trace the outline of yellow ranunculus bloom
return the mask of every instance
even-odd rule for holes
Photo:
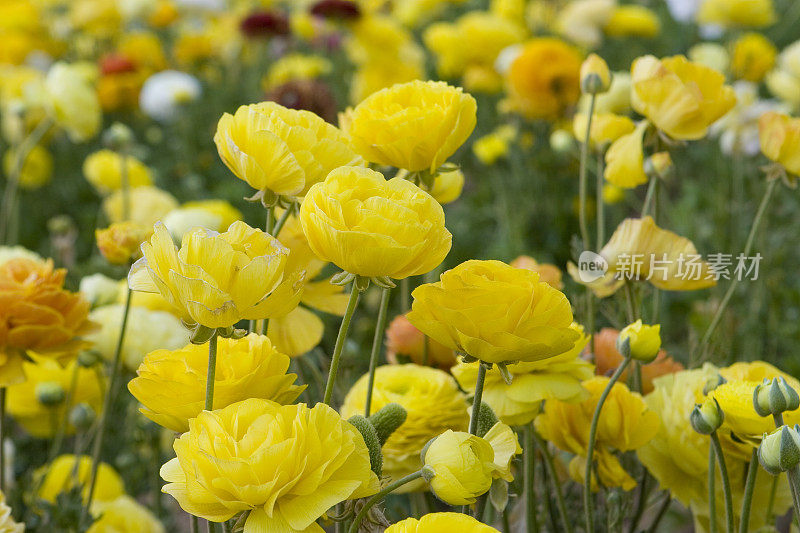
[[[432,490],[439,499],[451,505],[466,505],[475,503],[477,497],[487,492],[492,484],[494,467],[494,451],[489,442],[480,437],[464,432],[455,432],[448,430],[432,441],[425,452],[423,459],[425,466],[433,471],[433,476],[429,483]]]
[[[408,83],[395,85],[372,94],[354,108],[348,110],[339,117],[342,128],[349,137],[355,150],[369,162],[392,166],[413,172],[427,170],[433,173],[466,141],[476,124],[476,101],[472,96],[443,82],[424,81],[413,81]]]
[[[629,341],[629,348],[631,357],[640,361],[647,363],[655,359],[661,347],[660,324],[652,325],[643,324],[640,319],[622,329],[619,335],[618,342]]]
[[[574,323],[571,327],[581,335],[574,347],[562,354],[537,362],[521,362],[510,365],[506,368],[512,377],[511,383],[506,384],[499,370],[495,366],[486,372],[482,401],[488,404],[502,421],[510,425],[521,426],[530,422],[539,414],[542,402],[550,399],[568,402],[585,400],[588,395],[587,391],[581,386],[581,382],[592,377],[594,373],[593,365],[579,357],[589,340],[580,325]],[[450,370],[463,390],[474,390],[477,379],[478,363],[460,363]]]
[[[632,120],[626,116],[609,113],[601,113],[593,115],[590,133],[590,145],[596,149],[601,149],[625,135],[631,134],[635,130],[636,126]],[[578,141],[583,142],[585,138],[587,122],[587,115],[582,113],[577,113],[573,120],[573,133]]]
[[[473,152],[480,162],[486,165],[491,165],[508,154],[511,142],[517,137],[517,130],[512,126],[505,125],[497,128],[492,132],[477,139],[472,145]]]
[[[123,187],[123,177],[122,173],[123,157],[115,151],[104,149],[88,155],[83,164],[83,175],[99,193],[106,195]],[[130,188],[152,185],[151,171],[143,163],[133,156],[128,155],[124,157],[126,170],[126,179]]]
[[[733,89],[725,84],[724,76],[711,68],[689,61],[683,56],[674,56],[660,60],[653,56],[649,55],[634,60],[631,70],[633,84],[632,103],[635,110],[644,115],[661,130],[673,138],[681,140],[696,140],[705,136],[710,125],[730,110],[737,103]]]
[[[164,533],[166,530],[156,517],[145,507],[129,496],[124,495],[110,501],[93,502],[91,512],[96,519],[88,528],[87,533]]]
[[[689,48],[687,55],[690,61],[707,67],[722,73],[729,71],[730,61],[730,55],[726,47],[718,43],[712,42],[701,42]]]
[[[389,403],[399,403],[407,412],[407,419],[388,439],[382,448],[383,460],[383,475],[395,481],[419,470],[422,466],[420,453],[429,440],[449,429],[455,431],[466,431],[469,421],[466,398],[458,389],[452,377],[444,371],[412,364],[379,366],[376,370],[371,410],[373,414]],[[353,386],[347,394],[340,410],[344,417],[364,414],[368,375],[363,375]],[[425,487],[424,483],[409,483],[395,492],[407,492]]]
[[[129,274],[129,286],[135,291],[158,292],[175,307],[186,312],[195,323],[211,328],[226,328],[243,319],[264,319],[292,305],[284,298],[297,296],[291,277],[284,280],[284,269],[289,251],[271,236],[242,222],[235,222],[224,234],[198,229],[184,235],[180,249],[176,247],[163,224],[156,224],[153,237],[142,245],[143,257],[134,264]],[[273,293],[280,286],[285,289]]]
[[[64,454],[58,457],[51,463],[42,467],[35,472],[34,478],[40,480],[38,496],[42,499],[55,504],[59,494],[66,492],[77,486],[81,486],[83,501],[86,502],[89,491],[88,483],[92,465],[92,458],[83,454],[77,459],[78,464],[76,469],[76,456]],[[96,502],[109,502],[125,494],[123,481],[119,474],[108,464],[100,462],[92,500]]]
[[[24,161],[19,176],[19,187],[25,189],[37,189],[49,183],[52,178],[53,172],[53,158],[49,151],[44,147],[40,145],[35,145],[30,151]],[[17,162],[16,150],[12,149],[8,149],[3,156],[3,166],[7,177],[12,173]]]
[[[774,44],[760,33],[751,32],[742,36],[734,43],[731,58],[731,71],[735,78],[759,83],[769,71],[775,66],[777,50]]]
[[[178,208],[178,202],[172,195],[165,191],[152,186],[135,187],[129,191],[130,211],[130,216],[126,219],[124,215],[124,207],[125,203],[123,191],[118,189],[103,201],[103,209],[112,223],[128,220],[143,226],[152,226],[172,210]]]
[[[452,236],[444,226],[444,213],[439,203],[430,195],[409,181],[398,177],[386,181],[381,173],[362,167],[341,167],[331,172],[324,182],[316,185],[309,191],[300,208],[300,220],[309,245],[319,258],[333,263],[344,271],[364,277],[388,277],[396,279],[427,273],[435,268],[443,261],[450,249]]]
[[[704,0],[697,14],[697,21],[702,24],[710,24],[729,28],[748,27],[759,28],[769,26],[775,21],[776,17],[772,0]]]
[[[278,196],[303,196],[313,184],[322,181],[331,170],[344,165],[355,165],[360,163],[360,157],[355,154],[341,131],[310,111],[288,109],[274,102],[263,102],[239,107],[233,115],[225,113],[219,121],[214,139],[221,159],[234,174],[260,192],[269,191]]]
[[[662,28],[657,14],[651,10],[643,6],[633,5],[622,5],[615,8],[604,27],[605,34],[612,37],[637,37],[652,38],[657,36]]]
[[[80,65],[76,64],[69,64],[58,62],[50,68],[45,81],[46,99],[52,117],[58,125],[66,130],[73,142],[82,142],[86,141],[95,135],[101,126],[102,114],[99,100],[96,92]]]
[[[120,222],[111,224],[108,228],[95,230],[95,235],[98,247],[101,253],[109,263],[119,265],[128,264],[131,260],[138,257],[140,244],[152,235],[152,227],[139,225],[133,222]]]
[[[513,481],[514,477],[512,471],[512,462],[515,456],[522,453],[522,449],[519,443],[516,433],[507,425],[501,422],[497,422],[484,434],[483,439],[487,441],[493,449],[494,457],[492,461],[494,469],[492,475],[494,479],[501,479],[507,482]]]
[[[613,294],[627,281],[645,280],[663,290],[681,291],[696,290],[714,286],[716,282],[707,262],[703,260],[691,241],[672,232],[658,227],[652,218],[648,216],[640,219],[632,218],[625,219],[617,228],[611,238],[599,253],[607,264],[607,269],[601,277],[593,280],[585,280],[575,264],[568,262],[568,273],[577,282],[589,286],[597,296],[603,298]]]
[[[795,118],[775,112],[767,112],[759,118],[759,137],[762,153],[771,160],[782,165],[790,174],[800,175],[800,118]]]
[[[443,345],[489,363],[537,361],[561,354],[572,348],[580,335],[571,328],[572,314],[570,304],[565,295],[539,279],[538,273],[512,267],[502,262],[471,260],[443,273],[440,281],[419,286],[412,293],[414,300],[408,319],[421,331]]]
[[[530,18],[543,18],[535,12],[540,11],[548,19],[556,19],[551,22],[546,20],[539,24],[553,30],[570,41],[584,48],[591,49],[597,48],[602,42],[603,35],[602,28],[609,19],[616,6],[616,0],[574,0],[563,4],[553,4],[549,2],[529,2],[528,14]]]
[[[173,350],[159,349],[147,354],[137,371],[137,376],[128,383],[128,390],[144,406],[139,410],[154,422],[180,433],[189,430],[189,419],[194,418],[203,410],[208,363],[208,347],[190,344],[182,348]],[[267,337],[252,333],[241,339],[219,339],[217,369],[215,377],[214,408],[219,409],[248,398],[268,399],[280,404],[291,404],[306,387],[293,385],[297,375],[287,373],[289,366],[289,358],[275,349]]]
[[[480,522],[471,516],[460,513],[448,512],[440,512],[438,513],[431,513],[423,516],[419,519],[413,518],[408,518],[392,525],[384,531],[387,533],[441,533],[445,531],[456,531],[460,533],[497,533],[496,529]]]
[[[320,532],[324,530],[314,522],[333,506],[345,500],[366,497],[378,491],[380,483],[370,467],[369,452],[361,434],[328,406],[320,403],[310,409],[304,404],[283,406],[267,400],[251,398],[212,412],[204,411],[189,422],[190,430],[176,439],[173,446],[177,456],[162,467],[161,475],[167,482],[162,491],[173,496],[185,511],[215,522],[222,522],[242,511],[250,511],[244,527],[249,531]]]
[[[507,84],[509,97],[505,104],[508,109],[520,113],[528,118],[553,120],[559,118],[571,107],[577,104],[580,94],[580,70],[582,59],[579,50],[556,38],[536,38],[527,42],[511,65],[507,75]]]
[[[43,405],[38,398],[37,390],[41,384],[55,384],[65,393],[70,390],[73,376],[77,370],[77,379],[70,408],[80,403],[87,403],[98,415],[102,410],[104,385],[99,374],[93,369],[81,367],[75,368],[78,363],[74,360],[63,368],[54,360],[33,355],[35,361],[22,363],[26,381],[8,387],[8,412],[28,433],[38,438],[53,438],[58,430],[58,424],[65,416],[66,406],[64,401],[52,406]],[[70,424],[66,424],[66,434],[75,434],[75,428]]]

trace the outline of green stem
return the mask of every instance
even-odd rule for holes
[[[786,472],[789,483],[793,501],[795,519],[800,525],[800,469],[796,466]]]
[[[525,512],[527,533],[539,532],[539,527],[536,512],[535,489],[535,460],[534,431],[532,423],[525,427],[524,436],[525,441],[523,450],[524,452],[524,492],[526,500]]]
[[[708,501],[710,521],[709,533],[716,533],[717,528],[716,509],[716,456],[713,445],[710,441],[709,444],[708,477]]]
[[[728,533],[733,533],[734,529],[734,516],[732,500],[732,492],[725,460],[720,442],[716,432],[711,434],[711,441],[713,445],[715,453],[720,470],[725,500],[725,505],[727,525],[727,529]]]
[[[479,364],[472,409],[469,427],[469,433],[475,435],[477,434],[479,415],[487,369],[487,364],[481,361]]]
[[[75,360],[70,379],[70,384],[65,401],[63,414],[59,421],[52,446],[48,455],[48,465],[57,457],[62,445],[68,423],[68,419],[77,385],[78,374],[80,367],[80,363]]]
[[[331,360],[329,372],[324,395],[323,403],[330,405],[341,356],[347,334],[351,320],[358,302],[359,292],[354,281],[351,291],[346,310],[340,326]]]
[[[599,252],[604,244],[605,236],[605,222],[603,193],[604,179],[604,160],[602,151],[598,151],[596,174],[596,220],[597,232],[596,251]]]
[[[163,512],[161,494],[161,482],[160,471],[161,461],[160,432],[160,428],[152,432],[150,444],[152,454],[153,480],[152,478],[153,485],[154,513],[159,519]]]
[[[113,405],[113,401],[116,385],[121,369],[121,357],[130,311],[132,296],[132,291],[129,287],[126,294],[126,299],[120,328],[120,332],[115,350],[109,382],[98,424],[97,433],[93,444],[92,455],[92,464],[88,487],[87,501],[82,511],[82,516],[79,523],[83,523],[89,511],[93,499],[103,442],[108,419]]]
[[[372,396],[376,369],[382,346],[386,325],[391,288],[387,287],[382,289],[378,318],[377,318],[369,364],[368,384],[365,405],[365,417],[369,417],[371,413]]]
[[[277,221],[275,225],[272,229],[272,235],[277,239],[282,229],[294,211],[297,204],[293,203],[285,209],[281,216]]]
[[[409,311],[411,307],[410,302],[410,277],[405,277],[400,282],[401,304],[401,312],[405,314]]]
[[[650,214],[650,212],[656,192],[658,184],[658,179],[656,176],[652,176],[649,183],[642,209],[641,216],[642,218]]]
[[[590,428],[587,450],[584,485],[584,508],[586,528],[588,533],[594,532],[594,516],[591,486],[591,479],[594,448],[598,424],[603,405],[615,384],[631,361],[631,357],[626,357],[616,370],[609,380],[599,399],[594,412]],[[598,478],[598,484],[601,482]]]
[[[653,533],[657,530],[658,526],[665,515],[671,504],[671,496],[669,492],[666,492],[664,500],[660,506],[652,523],[648,529],[648,533]]]
[[[215,523],[211,521],[207,521],[207,532],[210,533],[215,533],[216,531],[216,525]]]
[[[193,515],[190,515],[190,529],[191,533],[199,533],[199,518]]]
[[[734,276],[723,298],[714,315],[708,328],[701,339],[695,352],[703,356],[706,347],[713,333],[718,326],[724,312],[727,307],[732,296],[741,281],[741,276]],[[768,184],[752,224],[750,230],[742,255],[744,258],[748,257],[751,252],[754,241],[763,219],[772,194],[778,182],[777,178],[768,182]]]
[[[217,352],[218,342],[217,344],[218,336],[216,332],[215,332],[208,341],[209,345],[209,349],[208,364],[206,386],[204,411],[213,411],[213,403],[215,382],[216,370]]]
[[[783,413],[775,413],[774,415],[773,413],[773,418],[775,425],[776,428],[779,428],[784,425]]]
[[[637,491],[638,493],[637,503],[634,514],[630,522],[628,533],[635,533],[638,529],[638,525],[644,512],[648,498],[648,486],[649,475],[647,469],[643,469],[641,478],[639,482]]]
[[[274,208],[271,206],[266,208],[265,227],[265,232],[271,235],[273,230],[274,222],[274,218],[273,214]]]
[[[507,508],[502,511],[502,519],[503,533],[511,533],[511,527]]]
[[[130,183],[128,172],[128,164],[127,166],[128,156],[126,150],[121,149],[117,152],[120,160],[120,183],[122,199],[122,218],[124,222],[130,220],[131,214],[131,206]]]
[[[542,455],[546,472],[552,483],[556,498],[557,507],[563,530],[566,533],[572,533],[572,523],[568,516],[564,499],[562,487],[556,472],[553,459],[547,447],[547,445],[536,432],[532,422],[528,429],[536,446],[540,451]]]
[[[596,101],[596,95],[592,94],[590,100],[586,129],[583,143],[581,147],[579,178],[579,221],[583,250],[587,250],[590,244],[586,212],[587,200],[587,183],[589,146],[591,135],[591,128]]]
[[[765,523],[769,524],[772,523],[773,517],[773,511],[775,499],[779,478],[778,476],[772,476],[772,480],[771,487],[768,499],[768,503],[766,509]]]
[[[740,533],[747,533],[748,529],[751,506],[755,483],[757,471],[759,467],[757,452],[757,448],[753,446],[751,457],[748,468],[746,481],[740,516],[740,520],[739,529]]]
[[[423,474],[422,469],[390,484],[383,489],[368,500],[356,516],[353,523],[349,528],[348,533],[357,533],[361,523],[373,506],[383,500],[390,493],[403,485],[421,478]]]

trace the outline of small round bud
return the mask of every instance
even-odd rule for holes
[[[565,154],[571,152],[575,145],[575,141],[573,135],[565,129],[555,129],[550,136],[549,140],[551,149],[555,152],[561,154]]]
[[[793,411],[800,408],[800,397],[796,391],[789,385],[783,377],[780,376],[769,380],[765,378],[762,383],[756,386],[753,395],[753,401],[756,412],[761,416],[766,416],[779,414],[788,411]]]
[[[79,403],[72,408],[69,414],[69,423],[79,431],[84,431],[89,429],[96,419],[96,414],[93,408],[86,403]]]
[[[61,384],[49,381],[45,381],[36,385],[35,390],[36,398],[42,405],[49,406],[54,406],[59,404],[65,400],[65,391]]]
[[[77,358],[77,361],[80,366],[86,368],[91,368],[102,360],[102,355],[98,352],[94,350],[85,350],[80,352]]]
[[[580,73],[581,91],[587,94],[598,94],[606,92],[610,88],[611,82],[611,75],[607,63],[600,57],[596,54],[590,54],[581,66]]]
[[[134,137],[130,128],[123,124],[118,122],[115,122],[103,133],[102,138],[103,143],[108,149],[116,151],[127,148],[133,141]]]
[[[655,177],[665,180],[671,175],[674,166],[669,152],[663,151],[652,154],[645,162],[644,167],[645,172],[648,176]]]
[[[690,421],[692,426],[695,431],[701,434],[709,435],[715,432],[722,424],[724,420],[724,414],[715,398],[707,398],[703,404],[696,404],[690,415]]]
[[[788,426],[784,425],[770,433],[765,433],[759,446],[758,451],[759,462],[765,470],[774,475],[787,471],[797,466],[800,462],[800,426],[796,425],[792,428]]]
[[[625,356],[629,356],[641,362],[650,362],[656,358],[661,347],[660,329],[660,325],[649,325],[643,324],[641,320],[637,321],[625,327],[620,333],[617,340],[617,349]]]
[[[400,404],[394,403],[390,403],[371,415],[368,420],[374,427],[381,446],[386,443],[391,434],[401,426],[405,421],[407,417],[407,411]]]

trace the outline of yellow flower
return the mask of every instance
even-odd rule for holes
[[[563,289],[562,272],[558,267],[552,264],[538,262],[532,257],[523,255],[516,258],[509,264],[513,267],[530,270],[539,274],[540,280],[559,290]]]
[[[800,108],[800,41],[799,39],[782,50],[778,58],[778,67],[766,76],[766,82],[770,92],[796,109]]]
[[[580,53],[577,49],[558,39],[552,38],[536,38],[527,42],[511,65],[507,75],[507,88],[509,97],[505,105],[509,110],[518,112],[530,119],[543,119],[554,120],[564,115],[566,111],[577,103],[580,96],[580,71],[582,60]]]
[[[735,78],[759,83],[769,71],[775,66],[777,50],[774,44],[760,33],[751,32],[740,37],[733,45],[731,64],[731,71]]]
[[[633,490],[637,485],[636,480],[629,475],[620,462],[616,455],[605,449],[601,449],[597,451],[595,458],[596,468],[596,473],[599,474],[600,481],[603,487],[618,487],[625,491]],[[585,478],[586,458],[578,455],[572,458],[568,465],[568,473],[573,480],[581,484],[585,484]],[[597,492],[600,486],[597,482],[597,475],[593,472],[591,483],[591,492]]]
[[[363,167],[342,167],[331,172],[324,182],[316,185],[309,191],[300,208],[300,219],[310,247],[319,258],[333,263],[344,271],[364,277],[388,277],[398,279],[430,272],[442,262],[450,249],[452,236],[445,227],[443,210],[433,197],[409,181],[398,177],[387,181],[380,173]]]
[[[300,80],[308,80],[317,78],[330,72],[332,68],[331,62],[327,59],[321,56],[292,53],[281,58],[272,64],[264,80],[262,80],[262,88],[267,91],[291,81]]]
[[[607,92],[595,96],[595,114],[609,113],[617,115],[625,115],[629,113],[631,109],[631,105],[630,96],[632,83],[630,73],[626,71],[619,71],[612,74],[611,84]],[[590,102],[590,95],[583,95],[579,102],[578,108],[580,113],[588,114]]]
[[[141,226],[131,222],[122,222],[113,224],[107,228],[94,231],[98,247],[101,253],[109,263],[118,265],[127,264],[139,255],[139,247],[152,233],[152,229],[147,226]]]
[[[595,94],[604,93],[610,88],[611,80],[611,75],[607,63],[599,55],[592,53],[584,61],[581,66],[580,73],[581,85],[583,93]]]
[[[726,47],[720,44],[712,42],[701,42],[691,47],[688,51],[688,57],[690,61],[702,65],[720,72],[728,72],[730,64],[730,56]]]
[[[772,0],[704,0],[697,15],[697,21],[702,24],[710,24],[729,28],[746,27],[754,27],[759,28],[769,26],[775,21],[776,17]]]
[[[88,483],[92,466],[92,458],[84,455],[76,459],[75,455],[65,455],[58,456],[52,463],[42,467],[34,473],[34,478],[41,480],[38,494],[40,498],[54,504],[59,494],[66,492],[78,486],[82,487],[81,494],[85,503],[89,493]],[[97,502],[109,502],[125,494],[122,477],[109,465],[100,461],[92,501]]]
[[[634,131],[636,127],[633,121],[626,116],[609,113],[599,113],[592,116],[592,124],[590,132],[590,145],[596,149],[602,149],[623,136],[630,134]],[[573,120],[573,131],[575,138],[581,142],[585,140],[587,121],[587,115],[582,113],[577,113]]]
[[[771,160],[782,165],[789,174],[800,175],[800,118],[793,118],[786,115],[774,112],[768,112],[759,117],[759,137],[762,153]]]
[[[165,533],[165,528],[153,514],[145,507],[129,496],[123,495],[111,501],[105,501],[93,502],[91,511],[96,520],[89,527],[86,533]]]
[[[102,409],[104,384],[95,370],[78,366],[74,360],[63,368],[55,361],[33,355],[33,361],[22,363],[26,381],[8,388],[8,411],[27,432],[38,438],[51,438],[56,434],[58,427],[53,421],[61,421],[65,415],[66,407],[65,402],[49,406],[42,403],[38,398],[37,390],[41,384],[56,385],[65,392],[70,390],[73,376],[77,372],[76,383],[72,399],[71,407],[80,403],[87,403],[98,415]],[[75,428],[70,424],[66,424],[66,434],[74,434]]]
[[[470,260],[444,273],[440,281],[419,286],[412,294],[414,301],[408,319],[421,331],[443,345],[489,363],[536,361],[559,355],[572,348],[580,335],[570,327],[572,314],[569,302],[564,294],[539,279],[537,272],[514,268],[501,262]]]
[[[208,363],[208,347],[189,344],[179,349],[158,349],[147,354],[137,370],[137,376],[128,383],[128,390],[144,406],[139,410],[154,422],[180,433],[189,430],[189,420],[195,417],[203,410]],[[241,339],[219,339],[217,369],[215,377],[214,408],[219,409],[248,398],[259,398],[271,400],[280,404],[291,404],[306,387],[293,385],[297,375],[287,373],[289,366],[289,358],[275,349],[267,337],[252,333]]]
[[[106,195],[123,187],[123,177],[122,173],[123,157],[116,152],[105,149],[90,154],[85,160],[83,166],[83,173],[85,177],[95,188],[101,194]],[[128,155],[124,157],[126,170],[125,170],[128,186],[132,188],[137,187],[151,185],[152,181],[150,170],[143,163],[133,156]]]
[[[545,22],[544,26],[551,26],[560,35],[582,47],[589,49],[597,48],[602,42],[603,35],[602,30],[616,6],[616,0],[574,0],[568,3],[556,4],[548,2],[530,2],[529,12],[532,16],[534,11],[539,5],[541,9],[558,9],[557,13],[553,14],[555,21],[551,24]]]
[[[452,87],[443,82],[432,82],[414,81],[409,83],[399,84],[372,94],[353,109],[348,109],[340,118],[341,127],[350,138],[355,150],[369,162],[397,167],[411,172],[428,170],[433,173],[466,141],[476,124],[476,100],[458,88]]]
[[[251,398],[212,412],[204,411],[189,422],[190,430],[176,439],[173,446],[178,456],[162,466],[161,475],[167,482],[162,491],[173,496],[187,512],[214,522],[222,522],[242,511],[250,511],[245,524],[248,531],[323,532],[314,522],[332,507],[345,500],[369,496],[379,490],[379,480],[370,468],[369,452],[360,433],[326,404],[318,404],[311,409],[304,404],[283,406],[267,400]]]
[[[725,85],[724,75],[708,67],[688,61],[684,56],[675,56],[661,60],[649,55],[635,59],[631,69],[633,83],[632,100],[634,109],[645,116],[661,130],[675,139],[684,140],[696,140],[705,136],[710,125],[730,110],[736,103],[735,93],[731,87]]]
[[[129,312],[127,327],[120,357],[125,368],[134,373],[147,353],[160,348],[169,350],[183,347],[189,340],[189,332],[174,315],[163,310],[154,310],[139,306],[132,306]],[[113,360],[119,337],[124,310],[124,304],[117,303],[92,309],[89,318],[102,326],[98,329],[84,338],[93,344],[93,349],[109,362]]]
[[[423,459],[425,467],[434,471],[429,483],[431,488],[438,498],[451,505],[466,505],[474,503],[477,497],[488,491],[492,483],[494,467],[494,451],[489,443],[481,437],[464,432],[455,432],[447,430],[432,441],[425,452]]]
[[[440,533],[444,531],[457,531],[461,533],[497,533],[496,529],[480,522],[471,516],[460,513],[446,512],[440,512],[438,513],[431,513],[423,516],[419,519],[413,518],[409,518],[396,523],[385,530],[385,533]]]
[[[209,32],[195,31],[183,31],[175,41],[173,45],[172,54],[179,65],[185,68],[195,67],[200,63],[214,56],[214,44]]]
[[[245,181],[262,194],[268,192],[280,196],[303,196],[313,184],[322,181],[330,171],[340,166],[360,164],[360,159],[353,151],[341,131],[309,111],[288,109],[274,102],[263,102],[239,107],[234,115],[225,113],[219,121],[214,139],[221,159],[236,176]]]
[[[198,209],[206,211],[218,217],[220,221],[219,224],[219,231],[223,231],[236,221],[242,220],[243,216],[241,212],[227,201],[218,199],[210,199],[206,200],[202,200],[186,202],[180,207],[188,209]]]
[[[483,439],[489,443],[494,452],[492,477],[495,479],[501,479],[507,482],[513,481],[514,477],[512,473],[512,462],[515,456],[522,453],[522,449],[519,443],[516,433],[507,425],[501,422],[497,422],[484,434]]]
[[[662,290],[680,291],[697,290],[713,286],[716,282],[707,262],[702,260],[694,245],[691,241],[672,232],[658,227],[650,216],[639,219],[633,218],[625,219],[617,228],[611,238],[599,253],[607,266],[603,275],[594,279],[587,279],[574,263],[568,263],[568,272],[576,282],[589,286],[597,296],[602,298],[612,295],[628,280],[645,280]]]
[[[628,339],[629,345],[630,356],[635,359],[647,363],[655,359],[661,347],[660,324],[652,325],[643,324],[640,319],[622,329],[617,342],[621,343]]]
[[[424,77],[424,71],[423,66],[415,63],[377,63],[371,62],[358,68],[353,76],[350,90],[351,96],[350,100],[355,104],[362,102],[369,96],[385,88],[419,79]]]
[[[491,165],[508,154],[510,147],[510,143],[517,137],[517,130],[512,126],[500,126],[490,133],[479,138],[473,143],[472,148],[473,152],[480,162],[486,165]]]
[[[53,170],[53,158],[49,151],[44,147],[40,145],[34,145],[30,151],[24,161],[19,175],[19,187],[25,189],[37,189],[49,183],[52,178]],[[13,149],[8,149],[3,156],[3,165],[7,176],[14,172],[17,161],[17,152]]]
[[[0,532],[5,533],[24,533],[25,529],[25,524],[15,522],[12,515],[12,511],[6,502],[5,495],[0,491]]]
[[[541,361],[516,363],[506,367],[513,379],[508,385],[497,368],[493,367],[487,371],[484,384],[483,399],[503,422],[510,425],[521,426],[530,422],[539,414],[542,402],[546,400],[556,400],[568,402],[583,401],[589,395],[580,383],[594,375],[593,365],[579,357],[589,340],[580,325],[573,323],[572,328],[581,335],[574,347],[563,353]],[[477,379],[478,363],[460,363],[450,370],[463,390],[474,390]]]
[[[623,5],[615,8],[605,25],[604,30],[607,35],[613,37],[638,37],[651,38],[655,37],[660,33],[661,25],[657,14],[651,10],[643,6],[637,5]]]
[[[435,176],[433,184],[430,190],[431,196],[442,205],[453,202],[459,198],[463,189],[465,178],[463,172],[458,168],[453,170],[440,172]]]
[[[153,72],[163,70],[168,68],[168,63],[164,53],[162,43],[158,35],[152,32],[144,31],[135,31],[123,35],[117,47],[118,52],[135,63],[137,67],[148,72]]]
[[[52,117],[60,127],[64,128],[73,142],[83,142],[88,140],[96,134],[100,127],[102,117],[99,99],[95,90],[83,71],[81,65],[63,63],[59,62],[52,66],[48,72],[45,82],[45,86],[47,102]]]
[[[178,207],[178,202],[172,195],[167,192],[152,186],[135,187],[129,191],[130,214],[126,219],[124,215],[125,209],[125,198],[122,190],[117,190],[106,198],[103,202],[103,209],[112,223],[121,222],[128,220],[143,226],[152,226],[169,212]]]
[[[243,319],[264,319],[291,305],[284,299],[286,290],[273,291],[283,286],[293,298],[294,288],[285,286],[293,281],[290,277],[282,283],[288,250],[272,237],[241,222],[235,222],[225,233],[217,234],[198,229],[184,235],[179,251],[163,224],[156,224],[153,237],[142,245],[143,257],[134,264],[129,274],[129,286],[136,291],[161,293],[172,305],[188,314],[195,323],[210,328],[226,328]]]
[[[395,481],[419,470],[423,466],[419,455],[429,440],[447,430],[466,431],[469,421],[466,398],[458,389],[452,377],[444,371],[412,364],[379,366],[376,371],[371,408],[372,414],[390,403],[399,403],[407,412],[406,421],[390,436],[382,448],[383,460],[383,474]],[[364,414],[368,380],[368,375],[363,375],[353,386],[347,394],[340,410],[344,417]],[[398,492],[407,492],[425,487],[423,483],[411,483],[401,488]]]

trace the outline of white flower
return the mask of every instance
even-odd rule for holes
[[[197,99],[202,91],[201,85],[197,78],[183,72],[172,70],[165,70],[152,75],[145,81],[140,94],[139,105],[143,112],[157,121],[169,122],[175,119],[179,113],[181,106]]]
[[[107,305],[116,302],[119,296],[119,282],[112,279],[100,273],[96,273],[82,278],[79,285],[79,290],[90,303],[95,307]]]
[[[758,98],[758,85],[745,81],[738,81],[733,85],[737,98],[737,104],[733,109],[711,127],[710,131],[712,135],[719,135],[721,149],[724,154],[731,155],[737,152],[751,157],[757,155],[760,151],[758,120],[765,112],[774,111],[781,113],[789,113],[788,106],[776,100],[764,100]]]
[[[667,5],[672,16],[676,21],[686,23],[691,22],[694,18],[703,0],[666,0]]]
[[[164,217],[163,222],[170,234],[175,240],[180,241],[184,234],[195,228],[200,227],[213,231],[219,231],[222,220],[220,216],[211,212],[206,209],[193,207],[188,209],[184,207],[173,210]]]

